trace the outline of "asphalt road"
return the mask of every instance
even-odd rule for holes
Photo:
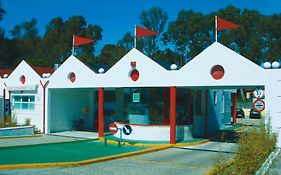
[[[45,168],[31,169],[4,170],[0,172],[1,175],[19,174],[20,175],[53,175],[57,174],[62,175],[75,175],[79,174],[88,175],[122,175],[132,175],[130,174],[139,175],[143,174],[148,175],[162,174],[165,175],[201,175],[206,173],[215,165],[218,160],[223,160],[231,158],[234,156],[234,152],[237,147],[236,143],[213,142],[209,142],[201,145],[184,147],[177,147],[169,149],[136,156],[128,157],[109,161],[91,164],[82,166],[70,167]]]

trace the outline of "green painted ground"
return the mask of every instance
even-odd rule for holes
[[[97,141],[75,141],[77,142],[59,143],[54,144],[34,145],[26,146],[10,147],[0,148],[0,165],[15,164],[43,163],[64,162],[68,162],[84,160],[97,158],[114,155],[146,149],[151,147],[127,146],[123,146],[119,149],[117,144],[107,144],[107,147],[105,147],[103,142]]]

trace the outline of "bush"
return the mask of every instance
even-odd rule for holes
[[[31,119],[29,118],[25,118],[24,122],[24,126],[29,126],[31,123]]]
[[[273,133],[270,123],[270,118],[267,124],[262,118],[260,125],[256,128],[252,128],[244,132],[239,133],[239,140],[238,138],[239,147],[235,156],[233,160],[229,162],[225,163],[221,163],[215,168],[211,174],[232,175],[250,175],[255,173],[263,163],[268,156],[275,148],[277,140],[277,134]]]

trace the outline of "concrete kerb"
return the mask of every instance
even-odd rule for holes
[[[170,147],[179,146],[191,146],[205,143],[209,141],[208,139],[205,139],[200,141],[194,142],[184,143],[168,144],[161,144],[153,143],[155,144],[146,143],[148,144],[144,143],[132,143],[124,141],[125,142],[121,142],[121,145],[136,146],[147,146],[151,147],[168,146],[172,146]],[[116,144],[118,144],[118,141],[116,140],[107,139],[107,143]],[[99,140],[103,142],[105,141],[104,137],[100,137]]]
[[[93,159],[84,160],[75,162],[64,162],[46,163],[28,164],[22,164],[4,165],[0,165],[0,170],[21,169],[19,168],[43,168],[63,166],[64,167],[75,166],[79,166],[98,162],[111,160],[125,157],[137,155],[146,153],[158,151],[170,148],[173,146],[171,145],[167,145],[169,146],[164,146],[151,148],[143,150],[137,151],[121,154]]]
[[[7,146],[0,147],[1,148],[9,148],[18,147],[33,146],[44,145],[59,144],[64,144],[76,142],[81,142],[90,141],[94,141],[99,140],[98,138],[92,139],[88,139],[87,138],[79,140],[65,141],[52,142],[50,143],[51,142],[45,143],[31,144],[23,145]]]
[[[0,136],[0,139],[6,139],[21,138],[28,138],[32,137],[30,138],[35,137],[42,137],[42,134],[32,134],[34,135],[29,135],[15,136]]]

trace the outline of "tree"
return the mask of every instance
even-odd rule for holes
[[[39,46],[37,51],[36,58],[43,57],[41,64],[47,65],[47,66],[51,66],[56,63],[60,63],[70,56],[72,47],[72,41],[73,35],[77,35],[83,37],[89,38],[95,40],[95,42],[91,44],[80,46],[75,49],[76,55],[81,61],[88,63],[92,63],[94,58],[95,47],[98,41],[102,40],[102,30],[100,26],[88,24],[83,16],[71,16],[68,20],[64,21],[61,17],[57,17],[51,20],[46,27],[46,31],[44,35],[43,39]],[[40,64],[38,61],[37,64]]]
[[[165,25],[168,19],[168,13],[159,7],[152,7],[151,9],[147,11],[143,11],[140,16],[141,22],[141,24],[145,27],[154,31],[160,32],[158,33],[160,34],[153,36],[141,38],[144,43],[143,48],[144,53],[148,54],[149,55],[153,55],[157,50],[158,52],[159,48],[157,45],[158,42],[161,35],[164,30]]]
[[[2,7],[2,2],[0,0],[0,22],[3,18],[4,14],[6,14],[6,12]]]
[[[17,46],[15,47],[18,48],[18,52],[20,56],[16,58],[13,58],[17,61],[15,62],[18,63],[23,59],[29,62],[30,63],[32,63],[32,59],[34,58],[37,46],[41,39],[38,34],[38,30],[36,26],[37,22],[38,21],[34,18],[33,17],[30,21],[24,22],[19,25],[17,25],[10,31],[10,35],[11,33],[13,43]]]
[[[127,32],[122,39],[118,41],[117,46],[123,47],[124,48],[128,51],[130,51],[134,46],[134,38],[131,34],[130,32]]]
[[[171,46],[171,48],[175,48],[175,51],[182,56],[182,60],[180,64],[183,65],[185,61],[196,56],[202,51],[210,44],[213,39],[211,31],[213,25],[208,21],[209,19],[205,17],[202,13],[197,13],[190,10],[186,11],[182,10],[178,15],[177,19],[169,24],[168,29],[163,38],[164,43]]]
[[[127,52],[127,50],[123,47],[117,46],[110,44],[106,44],[101,50],[101,52],[99,56],[95,61],[95,63],[102,64],[113,65],[124,56]]]

